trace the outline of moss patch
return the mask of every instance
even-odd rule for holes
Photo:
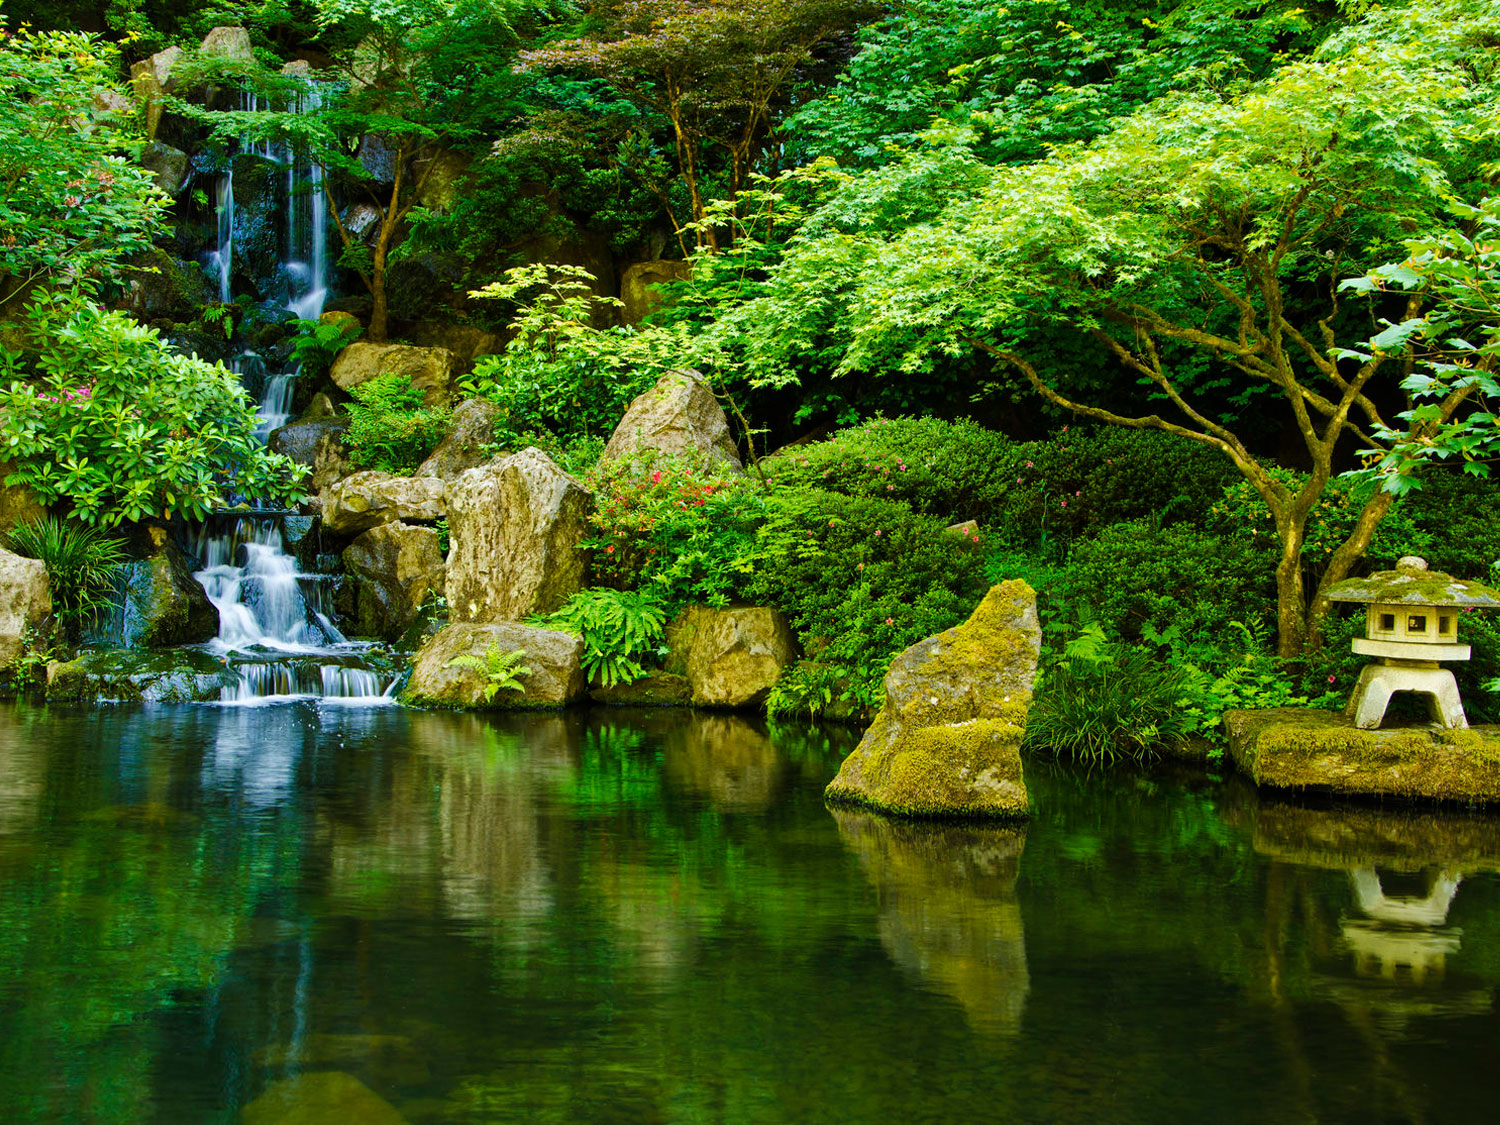
[[[1225,714],[1232,758],[1259,786],[1477,803],[1500,803],[1500,728],[1488,727],[1454,730],[1420,727],[1360,730],[1338,713],[1293,708],[1231,712]]]

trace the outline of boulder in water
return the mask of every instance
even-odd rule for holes
[[[373,469],[353,474],[328,487],[321,495],[323,524],[328,530],[341,535],[357,535],[385,523],[395,522],[420,523],[432,522],[444,517],[447,511],[445,496],[447,485],[441,479],[400,477]]]
[[[392,374],[409,376],[413,389],[423,392],[426,406],[446,406],[451,400],[453,391],[452,380],[456,365],[454,355],[445,348],[379,343],[361,340],[347,345],[334,360],[330,373],[331,380],[343,390],[350,391],[378,376]]]
[[[587,534],[587,514],[592,502],[590,494],[540,450],[529,448],[462,473],[448,488],[448,505],[451,545],[448,563],[447,596],[453,621],[473,623],[519,621],[532,614],[552,612],[582,587],[588,559],[580,547]]]
[[[128,647],[160,647],[200,643],[215,637],[219,630],[219,614],[193,573],[184,553],[171,538],[165,527],[153,524],[143,527],[143,534],[135,546],[137,557],[121,567],[125,594],[121,640]]]
[[[468,470],[482,465],[489,457],[484,448],[494,442],[495,421],[499,408],[487,399],[476,398],[464,401],[454,410],[448,434],[416,471],[416,477],[432,477],[451,479]]]
[[[181,703],[218,701],[223,689],[234,689],[240,678],[222,659],[197,649],[162,649],[146,652],[127,650],[86,650],[72,661],[54,663],[48,667],[46,695],[50,701],[87,702],[144,702]]]
[[[1019,817],[1028,814],[1028,803],[1019,753],[1037,667],[1040,639],[1034,591],[1023,581],[1013,579],[992,588],[967,622],[913,645],[895,658],[884,680],[885,702],[877,718],[826,790],[828,800],[865,805],[880,811],[913,816]]]
[[[706,463],[719,472],[740,473],[742,468],[724,413],[711,389],[696,371],[674,371],[662,376],[655,386],[635,399],[616,428],[600,458],[601,462],[620,460],[640,450],[652,450]]]
[[[21,656],[25,646],[25,635],[28,629],[40,629],[50,614],[52,609],[48,571],[41,561],[20,556],[0,547],[0,665],[10,664]]]
[[[444,577],[444,563],[435,529],[396,522],[381,525],[360,535],[341,555],[345,566],[355,579],[357,633],[393,641],[397,639],[413,624],[429,594],[442,592]]]
[[[667,641],[671,651],[667,670],[684,673],[691,684],[692,702],[697,706],[736,709],[761,707],[779,675],[796,658],[796,643],[784,616],[774,609],[755,607],[717,609],[693,605],[677,617],[668,628]]]
[[[586,682],[581,663],[583,640],[574,634],[516,624],[450,624],[438,632],[421,649],[412,661],[410,680],[401,698],[414,705],[456,708],[544,708],[565,706],[585,696]],[[531,670],[520,678],[524,692],[502,689],[486,700],[487,675],[470,667],[453,664],[458,657],[471,657],[484,663],[492,651],[499,655],[516,652],[524,654],[520,662]]]

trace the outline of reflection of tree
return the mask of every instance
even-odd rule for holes
[[[963,1007],[975,1031],[1014,1035],[1019,1029],[1029,987],[1023,921],[1014,893],[1025,829],[900,822],[872,813],[837,808],[831,810],[845,843],[857,855],[879,898],[881,942],[896,962],[936,990],[954,997]]]

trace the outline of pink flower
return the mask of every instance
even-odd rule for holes
[[[1062,499],[1061,503],[1061,507],[1066,507],[1067,505],[1067,501]]]
[[[889,490],[894,490],[894,486],[893,484],[889,484],[886,486],[888,491]]]
[[[889,626],[893,624],[893,617],[889,617],[885,619],[885,624]]]
[[[857,570],[862,572],[865,568],[865,564],[861,563],[857,565]]]
[[[1079,490],[1075,492],[1075,497],[1081,497],[1081,490]]]
[[[1331,674],[1327,677],[1328,683],[1334,683],[1337,677],[1333,674]]]
[[[653,484],[661,482],[663,474],[660,470],[656,470],[651,475],[651,481]]]
[[[874,536],[878,537],[882,535],[882,530],[877,528],[874,532]]]
[[[1031,461],[1027,461],[1026,463],[1026,467],[1028,468],[1033,467],[1033,462]]]
[[[614,553],[615,549],[614,545],[609,545],[611,546],[606,547],[606,553]]]

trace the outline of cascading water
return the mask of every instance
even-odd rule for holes
[[[202,524],[194,546],[202,568],[194,574],[221,615],[219,634],[208,646],[238,673],[239,684],[222,692],[221,702],[245,703],[300,698],[369,702],[387,700],[395,679],[370,667],[372,645],[347,640],[332,622],[326,593],[332,576],[305,572],[287,549],[278,513],[248,512]],[[317,319],[327,298],[325,201],[320,167],[299,162],[291,149],[268,142],[245,143],[242,154],[284,166],[287,174],[269,182],[285,184],[286,202],[277,276],[285,279],[286,309],[299,318]],[[297,369],[272,372],[258,353],[245,349],[231,363],[245,385],[260,390],[257,434],[263,442],[290,419]],[[209,260],[218,273],[221,301],[229,301],[236,217],[232,165],[220,180],[218,203],[219,243]],[[320,97],[312,84],[297,101],[298,113],[315,109]],[[241,109],[261,109],[254,95],[245,95]]]

